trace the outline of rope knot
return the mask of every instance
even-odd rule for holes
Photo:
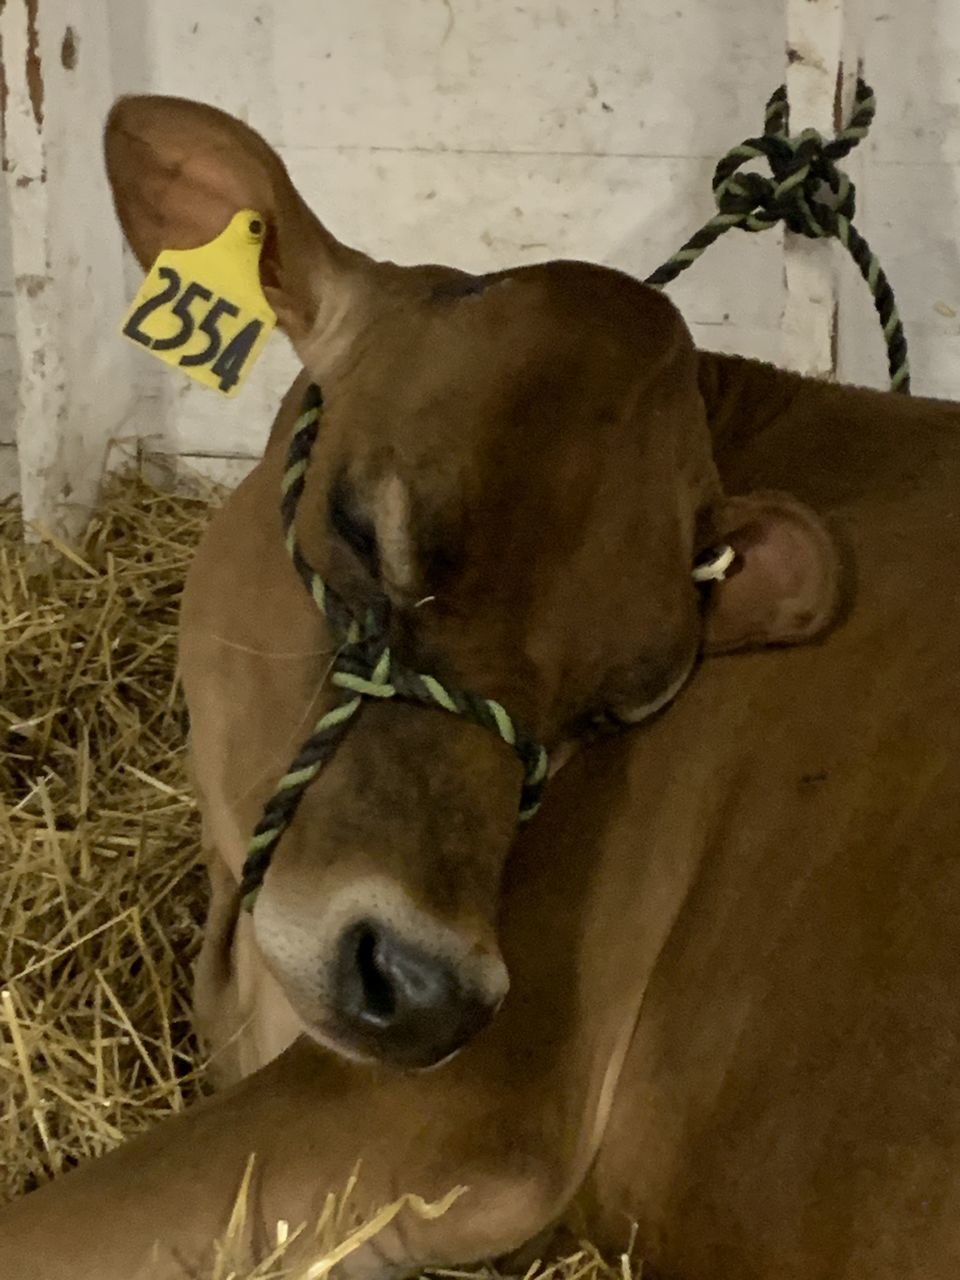
[[[390,647],[382,643],[371,645],[371,639],[343,646],[335,661],[330,682],[337,687],[362,698],[389,699],[397,696],[398,690],[391,680],[392,663]]]
[[[750,139],[731,150],[715,167],[713,190],[720,220],[753,232],[765,230],[782,221],[791,231],[811,238],[842,237],[842,228],[855,217],[855,187],[837,165],[867,133],[875,115],[875,97],[861,79],[857,86],[855,108],[849,124],[829,141],[815,129],[807,129],[795,137],[789,136],[789,111],[784,87],[779,88],[767,104],[764,136]],[[761,157],[768,162],[772,177],[742,170],[744,165]]]
[[[874,93],[863,80],[858,80],[853,111],[848,123],[830,140],[810,128],[792,138],[789,133],[789,110],[786,88],[782,85],[767,102],[764,133],[733,148],[716,166],[712,184],[717,212],[644,282],[657,289],[671,283],[723,235],[735,227],[752,232],[767,230],[782,222],[790,231],[814,239],[836,237],[854,260],[872,295],[886,344],[892,390],[909,394],[910,382],[907,343],[890,284],[873,250],[854,225],[855,193],[853,184],[837,165],[867,134],[877,111]],[[765,158],[772,176],[744,170],[746,163]]]

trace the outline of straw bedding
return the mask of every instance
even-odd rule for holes
[[[7,503],[0,514],[0,816],[0,1096],[7,1119],[0,1130],[0,1198],[9,1198],[136,1133],[189,1102],[200,1087],[200,1070],[189,1022],[189,967],[198,939],[203,881],[197,861],[197,817],[183,776],[183,712],[174,676],[176,616],[180,585],[207,512],[207,501],[154,492],[140,480],[114,483],[79,552],[28,578],[17,507]]]
[[[21,517],[14,502],[0,507],[0,973],[0,1204],[185,1108],[204,1091],[203,1063],[189,1023],[191,966],[199,944],[204,895],[198,819],[184,773],[185,716],[175,674],[177,608],[184,574],[217,493],[211,489],[175,494],[154,488],[138,475],[113,480],[78,552],[63,548],[44,565],[23,551]],[[289,1273],[294,1280],[315,1280],[387,1217],[401,1210],[400,1202],[359,1223],[349,1190],[331,1200],[317,1230],[318,1262]],[[588,1247],[549,1270],[568,1280],[630,1274],[631,1263],[621,1258],[615,1274]],[[243,1188],[215,1273],[240,1279],[231,1260],[229,1239],[243,1222]],[[261,1262],[254,1275],[286,1276],[278,1254]]]

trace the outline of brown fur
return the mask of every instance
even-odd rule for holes
[[[805,382],[750,364],[704,356],[705,370],[727,382],[714,413],[734,408],[740,427],[718,456],[729,484],[790,485],[829,514],[856,568],[856,593],[847,623],[820,645],[710,661],[667,716],[578,756],[555,780],[542,816],[517,844],[506,870],[500,935],[514,985],[494,1024],[442,1070],[413,1076],[346,1064],[301,1040],[272,1064],[199,1109],[0,1214],[0,1272],[32,1280],[128,1280],[155,1237],[165,1241],[154,1276],[181,1278],[206,1255],[251,1150],[259,1152],[256,1217],[265,1235],[276,1218],[304,1219],[361,1157],[368,1195],[382,1200],[407,1187],[434,1196],[463,1181],[472,1191],[437,1224],[400,1223],[353,1265],[359,1274],[384,1274],[511,1250],[564,1214],[612,1248],[624,1245],[632,1219],[640,1223],[637,1247],[659,1274],[697,1280],[803,1277],[952,1280],[960,1260],[960,1096],[958,787],[958,596],[952,574],[960,549],[960,408]]]
[[[817,517],[788,495],[756,494],[725,500],[718,481],[689,332],[667,298],[616,272],[582,263],[554,262],[475,280],[451,269],[380,264],[338,244],[307,210],[272,150],[245,126],[212,109],[174,99],[121,101],[107,125],[107,163],[122,226],[144,264],[162,245],[191,246],[212,237],[237,208],[254,207],[268,223],[262,266],[263,286],[326,404],[296,527],[309,559],[361,610],[378,589],[392,598],[391,648],[405,664],[501,702],[553,751],[564,750],[596,721],[635,721],[670,700],[701,650],[803,641],[824,630],[836,611],[837,557]],[[367,706],[309,792],[275,856],[251,922],[223,911],[261,808],[330,694],[323,682],[332,644],[319,611],[298,583],[282,544],[278,506],[280,478],[306,375],[285,399],[264,459],[212,523],[187,580],[182,621],[181,666],[191,714],[193,766],[203,808],[216,902],[200,974],[197,1011],[226,1081],[278,1054],[301,1028],[350,1056],[428,1066],[462,1043],[465,1027],[494,1014],[509,983],[496,936],[501,877],[515,829],[520,769],[496,736],[456,717],[395,704]],[[371,921],[449,970],[476,1015],[440,1012],[407,1046],[346,1016],[336,986],[345,938]],[[705,618],[691,575],[695,557],[722,538],[739,552],[730,580],[715,589]]]

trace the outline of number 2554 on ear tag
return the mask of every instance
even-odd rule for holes
[[[190,250],[165,250],[160,253],[144,281],[123,324],[121,333],[160,359],[203,384],[229,396],[235,394],[255,362],[277,321],[263,293],[259,277],[259,260],[265,232],[265,221],[253,210],[238,211],[223,232],[208,244]]]

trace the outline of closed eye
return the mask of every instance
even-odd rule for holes
[[[356,497],[345,478],[341,478],[334,483],[329,496],[328,505],[329,523],[334,532],[350,549],[370,575],[377,580],[380,576],[380,552],[373,522],[359,511]]]

